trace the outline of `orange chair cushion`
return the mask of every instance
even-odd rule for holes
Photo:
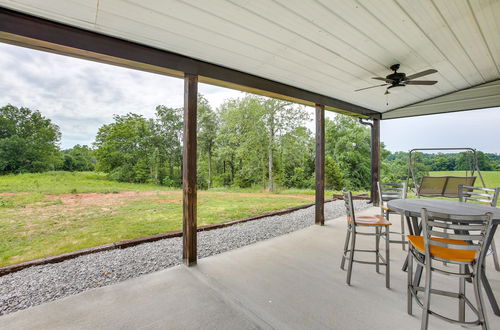
[[[446,248],[438,246],[430,246],[430,252],[431,256],[446,260],[452,261],[463,262],[473,262],[476,258],[476,251],[472,250],[461,250]],[[410,243],[416,249],[423,254],[425,253],[424,241],[424,237],[420,236],[408,235],[407,237]],[[440,238],[430,238],[433,240],[453,244],[460,245],[464,245],[468,244],[466,241],[460,240]]]
[[[374,215],[372,216],[356,216],[355,221],[356,225],[369,226],[388,226],[392,224],[383,217],[384,216],[378,215]],[[348,221],[352,221],[352,219],[348,218]]]
[[[380,208],[385,211],[391,211],[390,208],[386,207],[388,206],[381,205]]]

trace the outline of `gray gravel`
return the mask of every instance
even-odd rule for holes
[[[172,238],[127,248],[101,252],[84,256],[54,264],[42,265],[29,268],[0,277],[0,315],[2,315],[98,287],[104,286],[170,267],[182,263],[182,238]],[[216,254],[308,227],[314,223],[314,206],[284,215],[267,217],[261,219],[214,230],[198,233],[198,253],[201,258]],[[344,215],[345,211],[343,201],[325,203],[325,215],[327,220]],[[361,209],[371,206],[364,201],[355,201],[355,209]]]

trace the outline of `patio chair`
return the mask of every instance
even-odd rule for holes
[[[422,314],[421,329],[428,329],[428,319],[430,314],[447,321],[467,325],[481,325],[483,329],[488,329],[481,289],[481,277],[484,269],[482,265],[486,256],[485,241],[490,233],[492,227],[491,214],[467,216],[438,213],[428,211],[424,208],[421,213],[423,236],[408,235],[409,245],[408,253],[407,288],[407,311],[411,316],[413,299],[422,307]],[[431,294],[437,294],[455,298],[458,298],[458,319],[453,319],[438,313],[430,308]],[[459,277],[459,292],[450,292],[431,288],[432,278],[434,272],[446,275]],[[413,264],[414,260],[425,268],[425,287],[419,287],[413,280]],[[474,306],[466,296],[465,285],[467,280],[472,282],[477,306]],[[457,271],[449,271],[435,267],[433,261],[445,262],[459,266]],[[466,321],[465,316],[466,303],[477,316],[477,320]],[[423,302],[418,297],[418,292],[424,292]],[[455,230],[454,234],[445,233],[444,229]],[[467,270],[466,266],[473,271]]]
[[[478,187],[459,185],[459,200],[462,202],[473,201],[482,203],[486,203],[493,207],[497,207],[497,203],[500,193],[500,188],[494,188],[496,189],[482,187]],[[496,246],[494,239],[493,239],[490,246],[495,268],[498,271],[500,271],[500,266]]]
[[[389,226],[392,224],[381,215],[367,216],[355,216],[352,197],[352,192],[344,190],[344,199],[346,207],[348,228],[344,247],[344,251],[341,263],[341,269],[344,270],[345,261],[348,260],[348,266],[346,282],[350,286],[353,264],[354,262],[366,264],[372,264],[376,265],[376,272],[379,273],[379,266],[386,266],[386,287],[390,289],[390,260],[389,237]],[[375,236],[375,250],[360,249],[356,249],[356,239],[357,235]],[[356,252],[371,253],[375,253],[375,262],[354,259]],[[379,253],[379,243],[381,237],[385,238],[385,258]],[[358,227],[368,229],[368,231],[358,231]]]
[[[386,183],[378,182],[378,190],[381,212],[381,213],[388,221],[390,214],[398,214],[394,211],[387,206],[387,202],[394,199],[405,199],[407,194],[407,187],[406,182],[400,183]],[[390,243],[399,243],[402,245],[402,249],[405,250],[406,242],[405,233],[404,216],[405,215],[401,214],[401,232],[390,231],[391,234],[397,234],[401,235],[401,240],[390,240]]]

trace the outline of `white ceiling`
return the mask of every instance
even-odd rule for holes
[[[356,0],[187,0],[183,1],[165,0],[0,0],[2,6],[71,25],[178,53],[280,82],[382,112],[500,79],[500,0]],[[401,93],[384,96],[384,87],[357,92],[353,90],[381,83],[370,78],[389,74],[388,66],[395,63],[401,63],[400,71],[410,74],[434,67],[440,72],[420,79],[439,80],[435,86],[407,86]]]
[[[491,108],[496,107],[500,104],[500,79],[492,82],[486,83],[463,90],[424,101],[397,109],[387,111],[382,115],[383,119],[391,119],[405,117],[434,114],[467,110]]]

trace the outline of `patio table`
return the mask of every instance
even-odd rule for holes
[[[493,215],[493,226],[490,234],[486,241],[486,248],[489,248],[495,232],[500,222],[500,209],[486,205],[477,204],[454,201],[434,199],[396,199],[388,202],[388,207],[396,212],[403,214],[406,218],[410,235],[420,235],[422,228],[419,220],[422,208],[425,208],[431,211],[450,214],[473,215],[484,214],[490,211]],[[486,275],[486,272],[482,272],[482,282],[487,296],[496,315],[500,317],[500,310]],[[419,265],[416,270],[414,280],[414,284],[418,286],[421,276],[423,268]],[[406,270],[406,262],[402,269]]]

